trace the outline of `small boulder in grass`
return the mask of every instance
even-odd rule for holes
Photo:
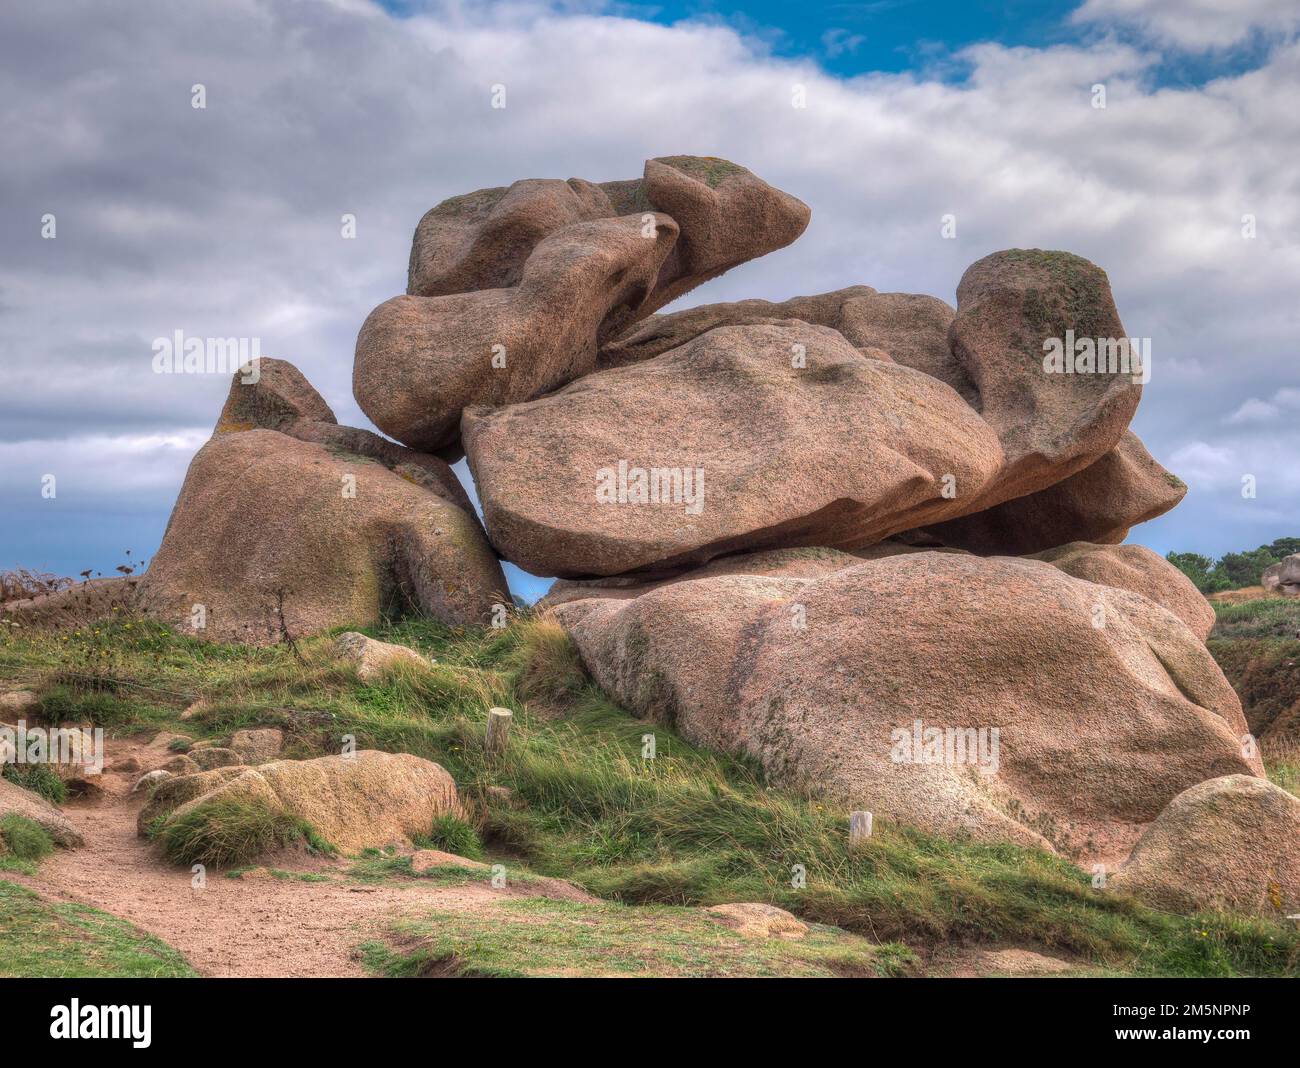
[[[1123,866],[1109,879],[1108,887],[1133,894],[1157,908],[1180,913],[1227,910],[1280,918],[1300,913],[1300,799],[1264,779],[1237,773],[1205,781],[1179,793],[1147,828]]]
[[[142,793],[150,793],[162,782],[173,777],[171,772],[161,769],[156,769],[142,775],[136,782],[131,790],[131,794]]]
[[[238,752],[231,748],[216,746],[207,746],[194,748],[188,756],[204,771],[216,768],[247,764]]]
[[[40,825],[57,845],[65,847],[78,847],[85,844],[82,836],[62,812],[38,794],[19,786],[0,776],[0,818],[12,815],[23,817]]]
[[[766,903],[732,903],[713,906],[705,909],[706,913],[719,922],[745,937],[764,938],[779,938],[787,940],[801,940],[808,934],[809,926],[787,911]]]
[[[405,663],[427,667],[430,663],[423,655],[408,647],[376,640],[356,632],[348,632],[339,636],[336,647],[340,655],[356,663],[358,676],[364,682],[373,682],[396,664]]]
[[[196,761],[186,754],[177,754],[160,765],[160,769],[177,776],[182,776],[195,774],[203,770]]]
[[[253,765],[267,762],[279,756],[284,744],[284,736],[282,731],[276,728],[260,728],[235,731],[232,736],[229,748],[239,756],[241,763]]]
[[[160,829],[164,836],[175,821],[198,815],[204,806],[254,806],[284,815],[312,829],[322,842],[348,855],[396,842],[408,844],[425,834],[440,816],[464,817],[453,778],[441,766],[413,755],[363,750],[349,756],[337,755],[301,761],[281,760],[255,767],[223,768],[163,784],[146,808],[151,820],[164,815]]]

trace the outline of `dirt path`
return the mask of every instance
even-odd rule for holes
[[[84,848],[60,851],[43,861],[36,876],[6,873],[5,878],[24,885],[49,899],[80,901],[126,919],[178,949],[205,976],[286,977],[365,976],[353,953],[357,944],[381,931],[388,921],[414,909],[484,910],[517,893],[493,888],[487,882],[453,886],[420,883],[362,884],[344,878],[347,862],[319,860],[302,855],[268,861],[268,866],[330,874],[328,883],[274,878],[234,879],[209,871],[204,889],[191,888],[191,872],[164,861],[150,843],[136,836],[136,818],[143,796],[129,797],[129,789],[141,772],[106,772],[101,776],[103,792],[97,799],[70,802],[63,810],[87,841]],[[165,733],[146,745],[130,740],[107,743],[107,767],[133,756],[146,771],[171,757]]]

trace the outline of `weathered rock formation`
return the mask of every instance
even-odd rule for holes
[[[140,585],[139,606],[150,615],[214,640],[266,644],[342,625],[367,625],[390,613],[419,612],[451,624],[486,623],[494,604],[504,601],[506,584],[465,493],[444,461],[391,443],[368,431],[338,426],[327,406],[295,368],[282,361],[262,360],[260,381],[246,386],[237,375],[214,436],[194,457],[161,545]]]
[[[426,214],[417,228],[412,248],[407,295],[386,302],[369,315],[358,337],[353,389],[365,413],[385,432],[415,448],[455,452],[461,410],[473,404],[505,404],[529,400],[595,370],[598,343],[708,279],[797,239],[811,215],[807,206],[726,160],[695,157],[668,157],[646,161],[643,179],[598,185],[580,180],[528,180],[447,200]]]
[[[936,832],[1051,846],[1071,856],[1118,859],[1172,798],[1190,785],[1228,773],[1263,774],[1258,756],[1246,756],[1241,705],[1201,642],[1175,615],[1141,595],[1072,577],[1041,561],[911,551],[842,568],[818,578],[734,574],[670,583],[630,599],[592,597],[559,605],[553,611],[575,640],[584,663],[601,686],[635,714],[673,726],[697,744],[753,756],[776,782]]]
[[[251,768],[221,768],[196,776],[166,780],[158,786],[141,816],[142,831],[164,832],[168,823],[206,805],[226,801],[249,802],[302,820],[335,849],[348,854],[428,836],[437,817],[462,814],[453,779],[441,766],[413,755],[364,750],[348,756],[342,755],[300,761],[282,760]]]
[[[792,320],[714,329],[659,356],[587,377],[547,397],[524,404],[467,410],[461,427],[492,541],[505,556],[533,573],[570,576],[681,568],[735,550],[810,545],[844,548],[871,544],[887,536],[959,512],[1002,467],[998,440],[974,410],[947,384],[903,365],[864,357],[834,330]]]

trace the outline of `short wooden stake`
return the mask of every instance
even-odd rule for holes
[[[499,755],[505,751],[508,733],[513,714],[509,708],[493,707],[488,712],[485,743],[485,749],[491,755]]]
[[[851,850],[863,847],[871,836],[873,819],[872,813],[868,811],[852,811],[850,815],[850,835],[849,846]]]

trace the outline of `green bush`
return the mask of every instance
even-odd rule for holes
[[[5,764],[3,770],[3,777],[14,784],[37,794],[56,805],[64,803],[67,796],[67,788],[54,769],[49,764],[24,764]]]
[[[206,803],[166,821],[157,832],[165,853],[170,859],[185,865],[201,864],[212,867],[243,865],[268,852],[299,842],[320,851],[331,851],[308,824],[286,812],[259,802],[235,798],[223,798]]]
[[[444,815],[435,819],[427,840],[418,843],[427,848],[431,848],[477,860],[483,857],[483,847],[479,835],[473,827],[464,821],[452,815]]]
[[[7,846],[8,852],[18,859],[28,861],[37,861],[52,853],[55,847],[54,842],[44,828],[30,819],[16,814],[8,814],[0,818],[0,836]]]

